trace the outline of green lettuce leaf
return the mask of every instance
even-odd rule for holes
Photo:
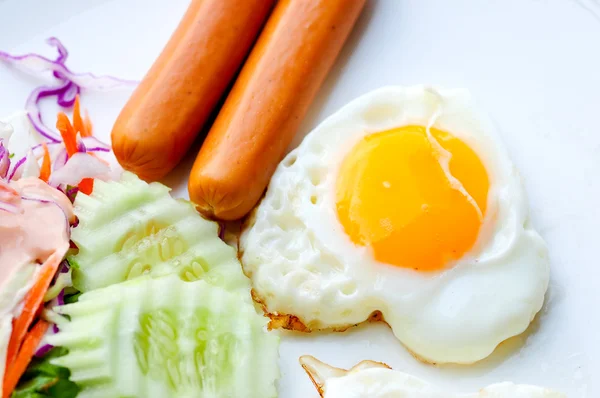
[[[50,364],[50,360],[68,354],[67,348],[56,347],[50,351],[44,357],[33,359],[12,395],[11,398],[45,398],[49,397],[58,398],[75,398],[81,389],[74,383],[69,380],[70,375],[70,371],[65,368]]]

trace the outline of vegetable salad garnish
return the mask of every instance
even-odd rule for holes
[[[129,84],[112,78],[73,74],[65,65],[69,53],[55,37],[47,42],[58,49],[58,57],[53,61],[35,54],[15,57],[0,51],[0,60],[32,73],[50,72],[57,84],[37,87],[30,95],[25,106],[27,112],[0,123],[0,381],[1,397],[20,396],[33,388],[45,391],[58,382],[42,372],[28,371],[28,366],[34,356],[44,357],[53,347],[44,342],[45,336],[59,330],[45,315],[51,307],[64,304],[64,296],[77,292],[72,288],[69,263],[63,260],[70,246],[71,226],[76,224],[72,203],[78,191],[89,193],[93,190],[93,178],[109,179],[112,173],[108,164],[97,155],[103,152],[110,152],[110,147],[93,136],[93,127],[87,112],[82,117],[79,96],[83,88],[101,89]],[[60,107],[72,109],[72,122],[64,112],[59,113],[55,130],[44,124],[38,106],[40,99],[53,96]],[[10,149],[30,138],[30,146],[19,153]],[[65,369],[56,373],[64,379],[69,370]],[[38,380],[32,380],[33,375],[40,373]]]
[[[226,397],[239,396],[267,398],[276,396],[278,336],[266,331],[267,319],[253,306],[249,282],[243,273],[234,249],[221,240],[222,227],[199,216],[191,202],[171,198],[168,188],[158,183],[148,184],[129,173],[117,174],[101,156],[112,149],[94,137],[91,119],[81,108],[79,96],[82,89],[106,89],[127,86],[130,82],[87,74],[74,74],[64,65],[69,53],[56,38],[47,41],[59,50],[55,61],[35,54],[13,56],[0,52],[0,59],[30,73],[51,73],[57,84],[35,88],[27,102],[26,125],[35,130],[35,143],[22,154],[11,153],[11,139],[19,120],[0,124],[0,319],[0,349],[5,338],[7,349],[0,353],[3,398],[63,397],[139,397],[196,396]],[[59,111],[54,128],[46,125],[37,106],[44,97],[53,97],[62,108],[72,108],[72,117]],[[22,238],[17,245],[12,238],[16,227]],[[14,247],[14,253],[2,246]]]

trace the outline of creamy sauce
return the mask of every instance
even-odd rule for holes
[[[16,212],[1,211],[0,218],[0,290],[4,290],[4,284],[9,280],[13,274],[28,264],[34,263],[41,264],[45,262],[50,255],[56,251],[65,253],[69,247],[68,222],[74,220],[73,206],[65,195],[36,178],[27,178],[8,183],[0,181],[0,202],[13,206]]]
[[[0,238],[0,380],[3,379],[6,349],[12,329],[12,320],[21,310],[22,300],[33,284],[40,264],[44,263],[55,251],[64,256],[69,247],[69,223],[75,219],[72,205],[66,196],[37,178],[25,178],[11,183],[0,180]]]
[[[0,318],[0,378],[4,379],[5,366],[7,351],[7,347],[11,332],[12,327],[11,320],[7,317],[3,318],[5,319]],[[0,383],[0,396],[3,396],[2,386]]]

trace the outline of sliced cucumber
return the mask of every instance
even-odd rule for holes
[[[186,282],[174,275],[157,278],[146,276],[82,294],[76,303],[57,308],[58,313],[70,316],[70,320],[60,324],[60,332],[47,338],[50,344],[68,348],[68,355],[55,359],[54,364],[71,370],[71,379],[81,387],[80,398],[96,397],[103,398],[228,397],[265,398],[277,396],[275,382],[279,375],[278,364],[278,336],[265,331],[267,319],[257,313],[252,305],[243,299],[242,292],[230,292],[202,281]]]
[[[88,291],[138,277],[144,274],[163,275],[177,273],[186,281],[202,279],[210,283],[230,290],[242,288],[249,292],[250,283],[243,273],[234,249],[218,239],[218,225],[201,217],[190,202],[173,199],[169,194],[169,188],[157,183],[147,184],[130,173],[124,173],[120,182],[95,181],[94,190],[90,196],[78,194],[75,203],[75,212],[79,219],[79,225],[72,231],[72,239],[80,251],[68,259],[74,267],[72,284],[81,291]]]

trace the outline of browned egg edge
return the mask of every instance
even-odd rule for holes
[[[373,323],[382,322],[391,328],[384,318],[383,314],[378,310],[374,311],[363,321],[355,324],[335,325],[326,327],[317,321],[313,322],[306,322],[296,315],[274,312],[270,312],[265,303],[265,301],[252,287],[251,294],[253,299],[262,309],[264,313],[270,320],[268,326],[268,330],[281,329],[302,333],[323,332],[344,332],[351,328],[358,326],[365,323]],[[251,222],[255,216],[258,206],[256,206],[241,222],[239,233],[237,235],[237,256],[242,268],[243,273],[251,280],[251,273],[247,272],[242,261],[243,252],[240,247],[240,235],[250,226]],[[400,342],[411,355],[417,360],[427,365],[437,366],[437,363],[422,357]]]
[[[391,367],[385,363],[368,360],[363,360],[348,370],[334,367],[330,365],[326,364],[312,356],[308,355],[304,355],[299,358],[300,364],[307,374],[315,387],[321,396],[324,397],[325,391],[325,382],[317,370],[312,368],[311,364],[317,363],[322,369],[327,369],[327,374],[331,377],[342,377],[348,374],[371,368],[384,368],[391,369]]]

